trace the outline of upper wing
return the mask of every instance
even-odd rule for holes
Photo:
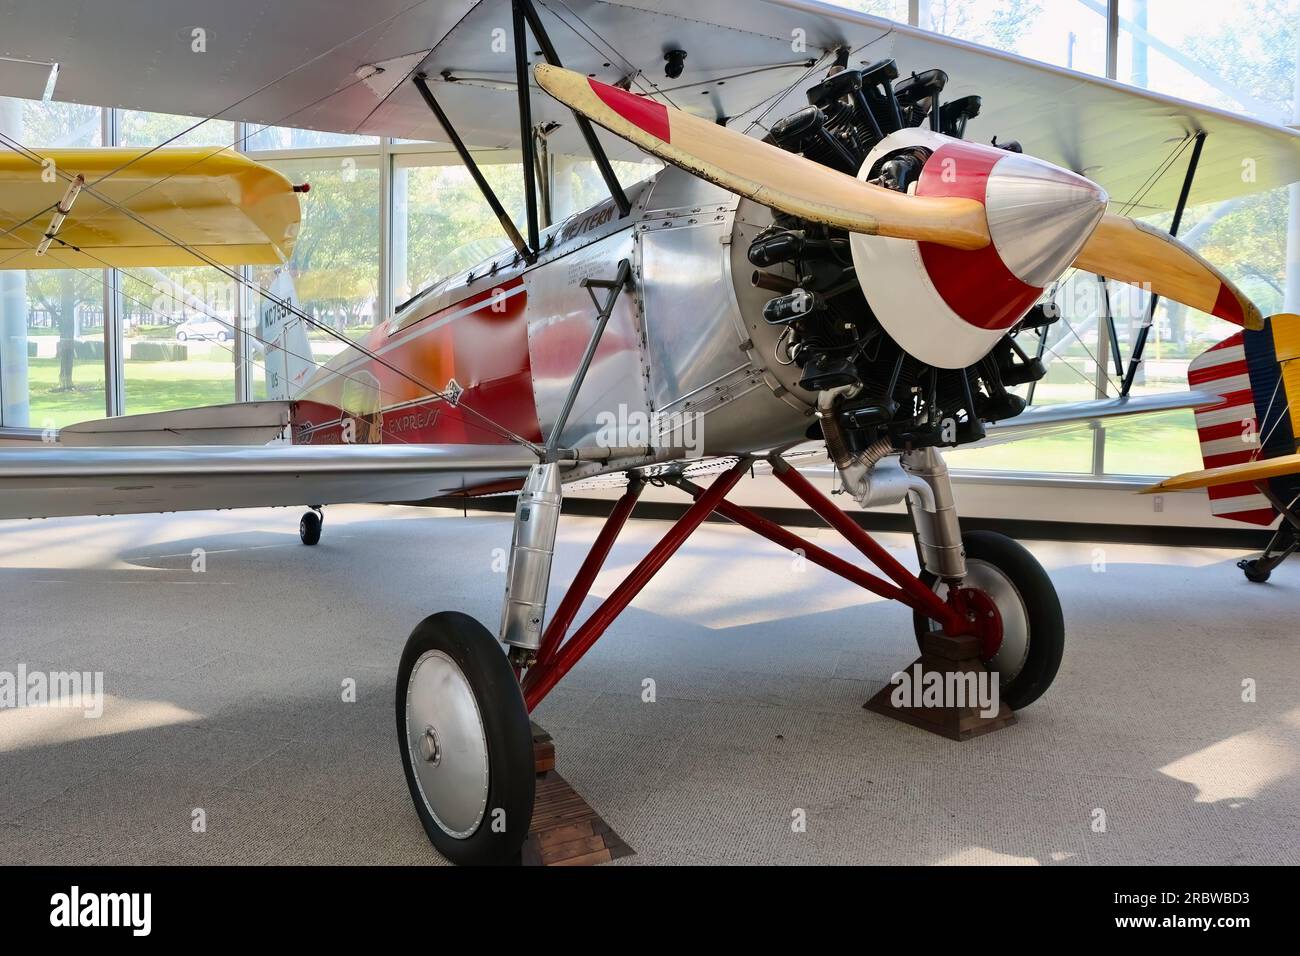
[[[12,150],[0,150],[0,219],[6,231],[0,237],[0,269],[41,269],[205,265],[204,260],[190,252],[188,246],[223,265],[280,264],[289,259],[299,229],[300,205],[291,183],[280,173],[229,149],[197,148],[163,148],[148,152],[140,148],[42,149],[35,145],[36,157]],[[84,175],[85,182],[47,255],[38,256],[35,250],[51,220],[50,207],[61,201],[69,184],[65,176]],[[150,226],[137,222],[115,203],[143,218]],[[148,227],[164,231],[174,243]]]
[[[1178,491],[1214,487],[1245,482],[1251,483],[1284,476],[1300,474],[1300,453],[1185,473],[1168,479],[1144,489],[1142,493],[1157,493],[1167,491]]]
[[[538,459],[528,449],[515,445],[340,445],[332,446],[272,445],[260,447],[203,446],[106,448],[42,445],[29,449],[0,449],[0,519],[138,513],[252,507],[318,505],[343,502],[385,502],[414,501],[518,481]]]
[[[763,125],[803,105],[803,90],[813,81],[806,63],[843,44],[853,49],[853,64],[894,57],[903,73],[939,66],[950,75],[944,98],[981,94],[983,110],[967,127],[970,139],[1019,139],[1027,152],[1098,181],[1120,204],[1143,194],[1130,213],[1168,209],[1177,198],[1181,176],[1176,173],[1147,181],[1181,140],[1200,130],[1208,133],[1190,202],[1216,201],[1300,180],[1300,133],[809,0],[569,0],[559,4],[536,0],[539,14],[564,64],[610,84],[632,76],[632,88],[712,120],[727,116],[731,127],[762,135]],[[446,136],[406,79],[417,67],[428,74],[434,92],[468,144],[484,147],[518,147],[519,127],[511,53],[509,0],[373,0],[365,4],[333,4],[325,17],[315,0],[287,0],[274,6],[274,20],[285,29],[258,28],[239,38],[203,34],[201,54],[193,31],[206,20],[208,0],[173,0],[165,5],[86,4],[80,0],[46,0],[7,8],[0,55],[60,62],[54,99],[279,125],[443,141]],[[533,123],[559,123],[547,140],[553,153],[582,153],[586,149],[569,112],[537,91],[532,99]],[[222,14],[234,22],[267,23],[265,0],[225,0]],[[686,49],[685,73],[672,81],[663,74],[663,50]],[[635,146],[602,135],[611,156],[637,156]],[[30,81],[32,89],[2,88],[0,92],[39,97],[48,69]],[[1242,177],[1242,156],[1254,159],[1255,178]],[[792,52],[792,37],[806,40],[805,48]]]

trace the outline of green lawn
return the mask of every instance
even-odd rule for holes
[[[230,402],[234,400],[234,373],[231,361],[190,359],[176,362],[125,361],[126,411],[132,414]],[[103,417],[105,408],[103,366],[101,361],[78,362],[74,367],[73,391],[58,391],[58,363],[56,359],[31,358],[28,365],[29,388],[31,396],[30,424],[36,428],[59,427]]]
[[[1105,465],[1107,473],[1166,476],[1202,467],[1192,411],[1183,410],[1155,414],[1106,426]],[[1086,425],[1063,432],[984,448],[961,450],[946,455],[952,468],[1051,472],[1088,474],[1092,467],[1092,432]]]

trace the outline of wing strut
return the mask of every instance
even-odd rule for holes
[[[1153,293],[1151,297],[1143,324],[1139,330],[1130,355],[1129,363],[1122,382],[1120,397],[1128,397],[1141,360],[1160,296]],[[1203,130],[1196,133],[1192,151],[1169,231],[1170,236],[1177,236],[1196,172],[1207,133]]]
[[[573,115],[608,190],[619,210],[620,218],[627,217],[631,208],[630,203],[589,120],[574,109]],[[545,28],[531,0],[512,0],[516,10],[521,10],[548,64],[558,67],[563,66]],[[525,71],[521,71],[517,78],[520,90],[521,103],[526,102],[530,79]]]
[[[562,407],[553,426],[546,444],[546,462],[558,461],[559,440],[594,357],[595,353],[620,293],[630,285],[630,264],[626,258],[619,262],[618,272],[615,279],[609,280],[584,277],[579,284],[586,289],[597,310],[597,321]],[[603,305],[597,298],[593,288],[603,289],[607,293]]]
[[[527,31],[524,14],[520,0],[512,0],[513,34],[522,159],[528,239],[534,258],[540,247],[540,237],[537,192],[537,168],[535,158],[535,141],[531,110],[531,95],[529,83],[527,40]]]
[[[535,261],[536,253],[525,241],[476,163],[445,112],[438,103],[428,87],[426,73],[416,73],[411,79],[430,110],[443,128],[462,162],[474,180],[519,255],[529,263]]]

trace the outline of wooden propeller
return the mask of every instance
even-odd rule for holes
[[[1237,287],[1209,262],[1171,235],[1147,224],[1108,213],[1102,219],[1074,263],[1078,268],[1122,282],[1149,287],[1152,292],[1252,330],[1263,329],[1262,313]]]
[[[597,124],[662,159],[726,189],[783,212],[858,233],[929,242],[967,250],[982,249],[992,241],[984,204],[971,198],[919,197],[873,185],[720,125],[562,68],[540,63],[534,68],[537,81],[547,93]],[[1073,265],[1115,280],[1149,287],[1153,292],[1252,329],[1262,328],[1261,312],[1217,269],[1172,236],[1134,220],[1107,214],[1096,229]]]
[[[861,181],[800,156],[684,112],[562,68],[539,63],[534,69],[537,81],[546,92],[599,125],[655,155],[702,178],[762,204],[784,212],[862,234],[935,242],[963,249],[982,249],[990,240],[983,203],[971,199],[915,197]]]

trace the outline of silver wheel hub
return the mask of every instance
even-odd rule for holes
[[[441,752],[435,729],[431,726],[426,728],[421,740],[421,754],[424,760],[436,767],[441,759]]]
[[[488,800],[489,766],[486,733],[474,692],[463,671],[450,656],[439,650],[429,650],[419,657],[412,670],[406,693],[406,746],[424,805],[437,824],[452,837],[463,840],[476,832],[485,814]]]
[[[979,589],[989,596],[997,607],[1002,620],[1002,641],[997,651],[991,659],[985,661],[986,667],[999,673],[1003,685],[1015,679],[1023,668],[1028,655],[1030,640],[1028,613],[1020,594],[1010,579],[995,566],[982,560],[967,558],[967,573],[962,582],[963,587]],[[935,593],[946,600],[949,586],[939,581],[935,586]],[[931,620],[930,627],[937,630],[940,626]]]

